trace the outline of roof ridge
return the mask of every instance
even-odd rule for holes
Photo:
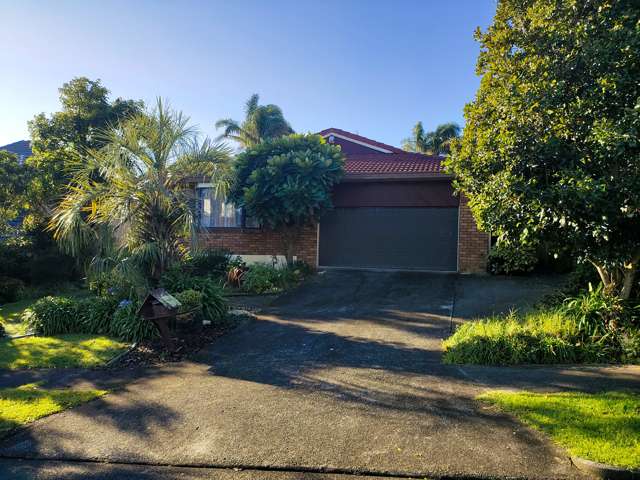
[[[376,141],[367,137],[353,133],[348,131],[333,127],[318,132],[318,135],[325,136],[331,132],[350,138],[353,140],[359,141],[364,143],[368,143],[373,146],[384,149],[389,150],[393,153],[404,153],[405,151],[397,147],[391,145]]]

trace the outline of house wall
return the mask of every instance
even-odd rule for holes
[[[458,270],[462,273],[486,273],[487,259],[490,243],[490,239],[489,235],[478,230],[475,220],[468,205],[468,199],[463,195],[461,195],[459,213],[458,254]]]
[[[267,229],[239,228],[212,228],[199,233],[198,239],[199,245],[204,248],[221,248],[226,249],[249,260],[263,256],[284,255],[282,236],[277,232]],[[298,260],[302,260],[312,266],[317,267],[317,224],[303,229],[294,253]]]

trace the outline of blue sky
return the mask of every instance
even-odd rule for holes
[[[153,0],[117,1],[61,1],[0,0],[0,67],[0,145],[28,137],[27,121],[40,112],[59,111],[57,87],[75,76],[99,77],[114,96],[142,99],[151,104],[157,95],[169,99],[173,107],[184,111],[205,135],[215,135],[214,122],[221,117],[242,118],[244,101],[254,92],[260,94],[262,103],[278,103],[296,131],[307,132],[334,126],[398,146],[418,119],[429,129],[447,121],[463,122],[463,105],[472,99],[479,82],[474,70],[479,47],[472,37],[476,27],[487,28],[495,12],[496,0],[378,0],[362,0],[176,1]]]

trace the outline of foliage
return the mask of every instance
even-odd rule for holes
[[[119,269],[111,269],[113,270],[91,273],[88,278],[88,286],[89,290],[98,296],[105,298],[126,299],[133,299],[140,298],[146,294],[149,289],[143,278],[131,274],[127,275]]]
[[[583,260],[594,263],[606,287],[627,299],[630,295],[640,252],[637,239],[640,234],[640,144],[637,139],[640,126],[640,31],[637,27],[640,17],[636,2],[600,0],[558,2],[551,0],[506,0],[499,2],[493,23],[486,32],[475,34],[482,47],[476,70],[482,79],[474,101],[465,108],[466,124],[461,141],[454,144],[448,167],[457,178],[456,186],[470,198],[469,204],[481,229],[522,244],[544,240],[559,246],[571,245]]]
[[[0,323],[0,338],[6,336],[7,334],[7,332],[4,324],[1,320]]]
[[[79,333],[84,331],[78,309],[78,300],[72,298],[48,296],[40,299],[33,304],[29,310],[25,311],[24,319],[30,330],[37,334],[46,336],[70,333]]]
[[[15,388],[6,388],[0,389],[0,437],[6,436],[15,429],[48,415],[60,412],[104,395],[109,392],[102,390],[43,389],[36,384],[28,384]]]
[[[20,298],[20,295],[24,288],[24,282],[16,278],[5,277],[0,276],[0,304],[14,302]]]
[[[194,276],[176,269],[171,269],[163,278],[161,284],[171,293],[183,292],[187,290],[194,290],[202,293],[202,309],[204,318],[215,322],[223,320],[227,310],[227,306],[223,296],[223,290],[219,281],[211,277],[206,277]]]
[[[444,362],[449,363],[464,363],[498,365],[532,363],[538,364],[561,363],[597,363],[601,362],[638,361],[635,342],[640,332],[637,327],[627,321],[619,299],[604,294],[601,288],[568,300],[561,307],[538,310],[520,316],[513,312],[505,316],[498,316],[466,323],[459,327],[453,335],[444,341]]]
[[[110,334],[127,342],[138,342],[156,337],[159,334],[153,322],[143,319],[136,314],[140,306],[135,302],[125,300],[119,304],[114,313],[111,321],[110,330]]]
[[[201,312],[203,304],[204,298],[204,293],[194,290],[185,290],[185,291],[174,294],[174,297],[181,303],[181,307],[179,309],[179,313],[197,312]]]
[[[83,164],[83,156],[86,149],[98,149],[104,145],[104,138],[98,135],[99,131],[140,111],[143,106],[142,102],[122,99],[109,100],[109,91],[101,84],[100,80],[90,80],[84,77],[78,77],[64,84],[59,90],[62,109],[48,117],[43,114],[37,115],[29,124],[33,155],[26,159],[25,163],[32,173],[27,190],[25,205],[27,216],[25,222],[32,226],[46,225],[50,215],[70,180],[72,170]]]
[[[288,264],[292,262],[293,249],[302,227],[316,221],[325,212],[332,208],[331,192],[333,187],[343,176],[344,158],[338,146],[326,143],[324,139],[317,135],[292,135],[264,142],[245,151],[238,156],[234,169],[234,177],[229,194],[229,200],[237,206],[245,209],[246,214],[257,219],[261,225],[281,231]]]
[[[241,123],[231,119],[221,119],[216,122],[215,127],[225,129],[219,139],[225,138],[237,141],[242,147],[247,148],[253,147],[263,141],[276,138],[294,133],[288,122],[285,119],[281,109],[277,106],[272,104],[266,105],[259,105],[259,98],[258,94],[253,94],[247,102],[245,108],[245,120]]]
[[[491,274],[497,275],[504,274],[508,275],[515,274],[520,274],[530,272],[535,268],[538,259],[534,247],[529,245],[519,246],[503,242],[495,244],[491,249],[488,256],[488,269]]]
[[[217,249],[210,249],[206,250],[197,250],[181,262],[180,267],[182,270],[186,270],[192,274],[198,276],[204,276],[223,277],[227,270],[231,256],[229,250]]]
[[[295,262],[293,265],[280,268],[265,264],[252,264],[242,276],[241,289],[249,293],[255,293],[259,294],[268,293],[277,293],[288,289],[297,284],[313,272],[308,265],[303,262]]]
[[[196,171],[202,174],[214,174],[217,166],[230,162],[229,148],[208,141],[198,144],[196,131],[188,125],[188,119],[181,113],[172,111],[159,98],[156,108],[150,112],[141,112],[129,117],[114,128],[96,133],[104,146],[87,152],[84,165],[78,168],[64,198],[56,210],[51,223],[55,237],[66,250],[78,257],[87,246],[98,243],[103,246],[92,262],[97,269],[118,268],[127,276],[132,271],[142,272],[156,284],[168,267],[186,254],[184,240],[194,233],[192,190],[185,180]],[[119,242],[114,242],[114,233],[119,237]]]
[[[113,298],[105,298],[94,296],[90,296],[79,300],[76,307],[77,310],[79,330],[73,333],[113,334],[112,323],[112,318],[119,302]]]
[[[456,123],[447,123],[438,125],[434,131],[425,132],[421,121],[414,126],[411,137],[403,140],[403,149],[407,151],[414,152],[423,153],[431,155],[445,155],[449,154],[452,142],[456,139],[460,137],[460,126]]]
[[[26,202],[26,191],[31,177],[33,173],[29,167],[25,165],[21,165],[17,155],[0,149],[0,234],[9,233],[9,222],[15,221],[19,217]]]
[[[640,440],[638,436],[638,426],[640,422],[640,394],[629,392],[611,392],[589,393],[576,392],[562,393],[543,393],[491,391],[478,396],[479,400],[498,406],[503,410],[515,415],[528,425],[549,435],[554,441],[567,449],[571,455],[597,462],[635,470],[640,467]]]
[[[41,337],[37,336],[0,340],[0,368],[7,369],[34,368],[88,368],[100,366],[127,348],[127,345],[119,341],[106,337],[83,334],[69,334],[53,337]]]

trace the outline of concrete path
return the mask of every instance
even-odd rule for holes
[[[474,311],[452,310],[456,290],[461,305],[470,304],[475,291],[455,282],[476,281],[447,275],[347,272],[328,272],[275,302],[260,317],[218,340],[195,361],[163,367],[107,396],[80,407],[39,421],[6,441],[0,451],[6,457],[229,468],[234,467],[319,472],[426,477],[579,478],[562,451],[511,418],[477,404],[473,397],[489,388],[529,388],[537,390],[640,388],[640,368],[490,368],[445,366],[440,364],[440,341],[447,336],[452,322]],[[486,292],[475,300],[484,311],[508,306],[504,295],[490,306]]]

